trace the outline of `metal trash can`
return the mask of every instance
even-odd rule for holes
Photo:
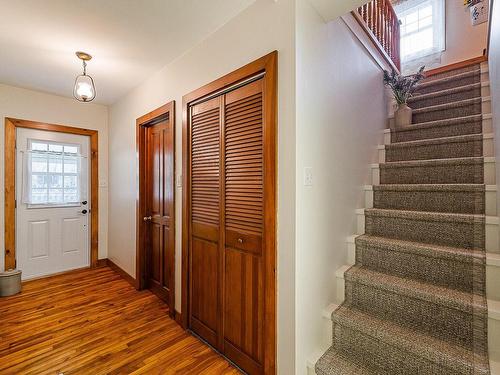
[[[21,291],[21,270],[8,270],[10,271],[0,272],[0,297],[11,296],[16,294]]]

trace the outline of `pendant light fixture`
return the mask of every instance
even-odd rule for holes
[[[87,53],[78,51],[76,55],[83,63],[83,74],[76,76],[73,94],[76,99],[83,102],[89,102],[93,100],[96,96],[96,92],[94,82],[91,76],[87,75],[86,71],[87,61],[91,60],[92,56]]]

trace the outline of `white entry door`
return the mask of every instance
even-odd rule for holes
[[[52,274],[73,269],[90,266],[90,245],[89,214],[90,210],[89,137],[64,133],[17,128],[16,187],[16,246],[17,268],[22,270],[23,280]]]

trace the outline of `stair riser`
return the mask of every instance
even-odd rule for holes
[[[486,266],[486,294],[488,299],[500,301],[500,265],[492,265],[490,264]]]
[[[476,103],[466,104],[462,106],[456,107],[437,110],[427,110],[415,111],[413,112],[412,123],[415,124],[433,121],[435,121],[467,116],[478,115],[482,113],[482,106],[480,101]]]
[[[379,163],[400,161],[421,160],[456,158],[469,157],[494,156],[494,143],[492,138],[480,140],[474,140],[459,142],[451,142],[444,144],[432,144],[404,147],[391,147],[390,145],[379,149]]]
[[[492,118],[487,118],[482,121],[470,122],[448,125],[442,125],[421,129],[416,129],[400,132],[386,133],[384,138],[386,146],[392,143],[430,139],[473,134],[488,133],[492,132]]]
[[[471,192],[463,191],[398,191],[386,190],[380,191],[367,190],[365,193],[365,207],[369,208],[392,209],[414,211],[437,212],[462,213],[469,214],[485,214],[489,216],[495,216],[497,211],[496,202],[496,191],[475,191]]]
[[[486,327],[477,325],[481,320],[486,324],[487,319],[486,312],[476,323],[477,330],[473,331],[472,327],[475,320],[471,311],[465,312],[417,298],[381,289],[346,279],[346,302],[349,306],[381,319],[387,319],[400,325],[409,328],[416,326],[429,335],[440,338],[446,341],[472,349],[476,337],[477,342],[486,342],[484,335]],[[487,348],[475,347],[479,353],[486,354]]]
[[[416,109],[427,107],[434,105],[446,104],[462,100],[477,98],[481,96],[482,92],[481,87],[473,87],[466,90],[452,93],[445,95],[426,98],[421,98],[415,97],[409,100],[408,105],[411,108],[415,110]]]
[[[462,374],[443,366],[413,355],[396,347],[386,344],[375,338],[363,334],[353,329],[334,323],[333,326],[334,338],[334,342],[337,349],[352,358],[357,358],[361,359],[371,367],[375,367],[379,373],[383,373],[389,375],[414,374],[429,374],[452,375]],[[461,373],[466,375],[466,372]]]
[[[489,353],[489,357],[491,361],[500,362],[500,320],[490,318],[488,321],[488,339]],[[492,371],[492,375],[499,375],[494,373]]]
[[[467,261],[458,261],[454,259],[438,258],[412,253],[397,251],[379,246],[364,244],[356,244],[356,264],[364,266],[375,271],[402,277],[406,277],[438,285],[468,292],[483,293],[485,282],[479,282],[476,278],[476,284],[473,283],[473,272],[479,275],[484,273],[484,262],[479,259]]]
[[[398,217],[382,217],[369,215],[365,217],[365,228],[366,234],[382,237],[398,239],[426,243],[434,243],[440,245],[452,246],[470,248],[484,248],[485,244],[484,239],[484,226],[478,222],[477,224],[458,222],[426,221],[416,220]]]

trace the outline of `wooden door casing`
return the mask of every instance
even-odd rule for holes
[[[90,148],[91,154],[90,158],[91,198],[91,205],[92,209],[90,213],[91,233],[90,237],[91,245],[90,253],[91,267],[94,268],[99,266],[98,252],[99,213],[98,158],[98,131],[68,126],[5,117],[4,148],[4,173],[5,177],[4,196],[5,247],[4,264],[6,270],[12,269],[16,269],[16,217],[15,213],[16,209],[16,191],[15,186],[16,178],[15,174],[16,170],[16,128],[25,128],[73,134],[85,135],[90,137]]]
[[[139,194],[137,204],[137,238],[136,269],[136,289],[142,289],[149,288],[168,304],[170,316],[175,317],[175,103],[173,101],[137,119],[137,131],[138,175]]]
[[[250,374],[274,374],[276,351],[276,196],[276,67],[277,53],[274,52],[184,97],[183,158],[183,255],[182,322],[185,328],[191,329]],[[210,109],[213,123],[211,147],[200,147],[200,140],[207,140],[209,135],[200,133],[200,125],[209,123],[202,120],[200,114],[208,117]],[[200,200],[200,192],[208,192],[210,199]],[[209,152],[205,159],[201,159],[200,149]],[[205,179],[199,179],[203,171]],[[200,326],[199,321],[202,316],[204,320]],[[211,158],[211,162],[200,163]],[[207,170],[201,171],[202,164]]]

